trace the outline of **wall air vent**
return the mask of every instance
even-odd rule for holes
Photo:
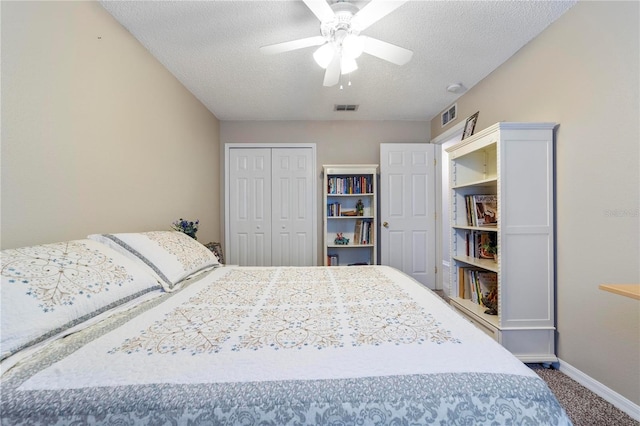
[[[453,105],[446,109],[441,115],[441,127],[443,127],[448,123],[455,119],[457,116],[457,104],[453,104]]]
[[[337,104],[335,105],[334,106],[334,111],[357,111],[359,107],[359,105],[351,104]]]

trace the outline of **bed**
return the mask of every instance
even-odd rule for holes
[[[2,371],[1,424],[175,424],[278,425],[328,424],[345,425],[466,424],[494,424],[565,425],[571,422],[543,380],[516,358],[460,316],[438,296],[398,270],[384,266],[316,267],[232,267],[220,265],[210,251],[182,233],[163,232],[95,235],[83,240],[2,251]]]

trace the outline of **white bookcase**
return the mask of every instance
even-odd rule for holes
[[[553,141],[554,123],[514,123],[502,122],[485,129],[447,149],[450,163],[451,210],[451,286],[450,303],[456,309],[524,362],[557,362],[555,350],[554,207],[554,146]],[[494,272],[497,279],[497,316],[485,313],[486,307],[472,301],[469,289],[463,289],[463,278],[468,270],[484,272]],[[495,193],[497,201],[497,225],[487,226],[468,223],[467,196]],[[498,260],[474,257],[474,236],[482,234],[497,242]]]
[[[324,182],[323,187],[323,204],[324,264],[331,266],[359,264],[376,264],[377,250],[377,165],[367,164],[363,165],[323,165]],[[335,243],[339,233],[348,240],[347,244]],[[358,202],[362,202],[362,212],[359,216],[357,208]]]

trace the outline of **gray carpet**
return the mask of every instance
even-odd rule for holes
[[[581,385],[558,370],[545,368],[539,364],[529,364],[528,366],[531,368],[545,381],[556,396],[575,426],[639,426],[640,422],[636,421],[625,413],[591,391]]]

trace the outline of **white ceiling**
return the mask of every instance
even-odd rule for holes
[[[323,87],[324,71],[312,59],[313,47],[271,56],[259,53],[260,46],[319,35],[319,21],[302,1],[101,1],[102,5],[127,29],[220,120],[430,120],[462,95],[446,92],[448,84],[461,82],[468,90],[493,71],[573,5],[575,1],[410,1],[365,30],[363,34],[413,50],[413,58],[405,66],[398,66],[365,54],[358,59],[359,70],[351,74],[351,85]],[[334,104],[360,104],[358,112],[333,112]],[[368,2],[354,1],[360,7]]]

